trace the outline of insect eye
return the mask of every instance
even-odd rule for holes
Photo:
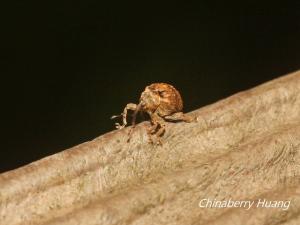
[[[160,97],[165,97],[165,93],[167,93],[163,90],[158,90],[158,95],[159,93]]]

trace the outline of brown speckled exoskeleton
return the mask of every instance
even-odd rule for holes
[[[144,92],[142,92],[139,103],[140,104],[128,103],[124,109],[122,114],[118,116],[112,116],[112,119],[117,117],[122,116],[123,120],[123,124],[122,125],[118,123],[115,124],[117,129],[123,129],[127,124],[127,114],[128,110],[134,111],[133,115],[132,124],[132,128],[129,133],[128,142],[131,136],[132,130],[135,126],[136,116],[138,112],[143,112],[147,113],[150,117],[151,122],[152,126],[148,130],[149,137],[151,142],[153,143],[153,140],[151,136],[155,134],[157,138],[157,143],[161,144],[160,137],[164,134],[165,130],[165,121],[169,121],[174,122],[181,121],[190,122],[194,119],[182,113],[183,106],[183,102],[179,92],[175,89],[172,85],[164,83],[153,83],[145,88]]]

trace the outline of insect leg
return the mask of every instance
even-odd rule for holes
[[[128,103],[121,114],[122,115],[116,116],[112,116],[111,118],[113,119],[117,117],[122,116],[122,120],[123,124],[122,125],[118,123],[115,123],[117,129],[120,129],[124,128],[127,124],[127,116],[128,110],[136,111],[137,107],[137,105],[133,103]]]
[[[195,118],[192,117],[187,115],[182,112],[177,112],[171,115],[165,116],[164,115],[164,119],[167,121],[176,122],[182,121],[186,122],[190,122],[195,121]]]

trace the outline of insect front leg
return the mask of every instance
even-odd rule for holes
[[[160,125],[156,122],[151,121],[152,125],[147,129],[147,133],[149,140],[149,141],[152,145],[154,142],[152,138],[152,133],[153,135],[156,131],[157,133],[157,130],[159,126]]]
[[[157,114],[158,113],[154,113],[150,115],[152,124],[153,124],[148,131],[149,137],[152,143],[153,141],[151,135],[151,134],[155,134],[157,141],[156,140],[157,144],[163,145],[162,144],[161,138],[165,132],[165,123],[164,119]]]
[[[111,118],[113,119],[117,117],[122,116],[122,125],[119,123],[115,123],[115,125],[117,129],[121,129],[125,127],[127,124],[127,116],[128,110],[136,111],[137,107],[137,105],[133,103],[128,103],[121,114],[121,115],[112,116]]]

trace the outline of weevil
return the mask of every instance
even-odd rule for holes
[[[153,83],[145,88],[140,97],[139,104],[128,103],[121,114],[112,116],[111,119],[122,117],[122,125],[119,123],[115,123],[117,129],[123,129],[127,124],[127,115],[129,110],[133,111],[132,120],[132,127],[129,132],[128,141],[130,140],[133,128],[135,127],[136,121],[136,117],[138,112],[144,112],[148,114],[150,118],[151,125],[147,131],[151,143],[154,143],[152,135],[156,135],[156,143],[161,145],[161,138],[165,132],[165,122],[179,122],[177,121],[191,122],[195,120],[195,119],[187,115],[182,112],[183,108],[183,102],[180,94],[176,88],[169,84],[165,83]]]

